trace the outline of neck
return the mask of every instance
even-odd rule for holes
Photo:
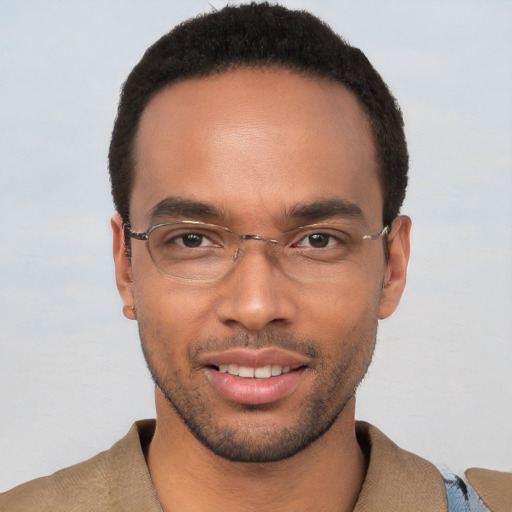
[[[328,432],[308,447],[292,457],[281,461],[268,463],[242,463],[229,461],[217,456],[197,441],[161,394],[157,390],[157,425],[154,437],[149,447],[147,459],[150,472],[158,497],[164,511],[179,510],[184,512],[206,510],[213,512],[235,509],[239,511],[292,511],[297,512],[311,510],[346,512],[353,510],[364,479],[365,461],[356,439],[354,415],[355,399],[351,399]]]

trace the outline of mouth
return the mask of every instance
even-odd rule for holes
[[[281,400],[291,395],[297,388],[303,380],[308,366],[306,358],[289,352],[276,349],[262,349],[258,350],[242,349],[234,349],[223,353],[209,354],[203,362],[207,377],[214,390],[226,401],[241,404],[267,404]]]
[[[226,373],[230,375],[248,379],[267,379],[291,372],[301,368],[301,366],[292,367],[290,366],[284,366],[276,364],[269,364],[264,366],[256,367],[245,366],[234,364],[222,364],[214,368],[221,373]]]

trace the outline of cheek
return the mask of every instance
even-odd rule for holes
[[[345,274],[338,279],[326,282],[324,287],[318,285],[305,295],[320,308],[320,311],[331,312],[346,319],[356,318],[363,314],[366,309],[371,308],[377,303],[380,297],[383,268],[383,265],[379,265],[375,262],[368,261],[352,269],[349,273]]]
[[[356,333],[364,336],[363,332],[369,334],[376,329],[378,311],[380,300],[380,286],[365,280],[359,280],[351,279],[339,284],[330,283],[326,288],[304,294],[300,326],[301,333],[322,340],[332,340],[335,347],[351,343]]]
[[[174,342],[184,339],[195,339],[204,329],[204,325],[211,323],[214,297],[201,288],[190,284],[172,280],[156,272],[149,271],[134,275],[133,284],[133,295],[140,329],[144,329],[147,334],[151,333],[150,338],[158,338],[160,342],[167,340]]]

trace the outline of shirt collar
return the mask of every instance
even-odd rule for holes
[[[378,512],[392,510],[396,512],[410,512],[414,510],[427,510],[431,512],[444,512],[448,509],[442,474],[429,462],[400,448],[376,428],[366,422],[356,422],[356,430],[358,441],[368,461],[367,473],[354,512]],[[107,452],[111,469],[108,475],[113,503],[119,506],[120,510],[137,512],[143,510],[150,512],[162,512],[145,460],[144,451],[153,437],[156,420],[144,420],[135,423],[126,436],[117,443]]]
[[[429,462],[415,455],[400,448],[388,438],[378,429],[367,423],[358,421],[356,425],[356,430],[358,441],[367,458],[368,466],[366,476],[354,512],[374,512],[378,511],[409,512],[416,510],[427,510],[431,512],[447,512],[447,503],[445,489],[441,473]]]

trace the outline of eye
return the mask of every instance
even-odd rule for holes
[[[204,247],[215,247],[219,245],[206,235],[201,233],[196,233],[192,232],[190,233],[184,233],[171,237],[167,242],[167,244],[175,244],[190,249]]]
[[[316,232],[314,233],[310,233],[305,236],[295,244],[294,243],[295,247],[308,248],[320,249],[343,243],[340,238],[329,233],[321,232]]]

